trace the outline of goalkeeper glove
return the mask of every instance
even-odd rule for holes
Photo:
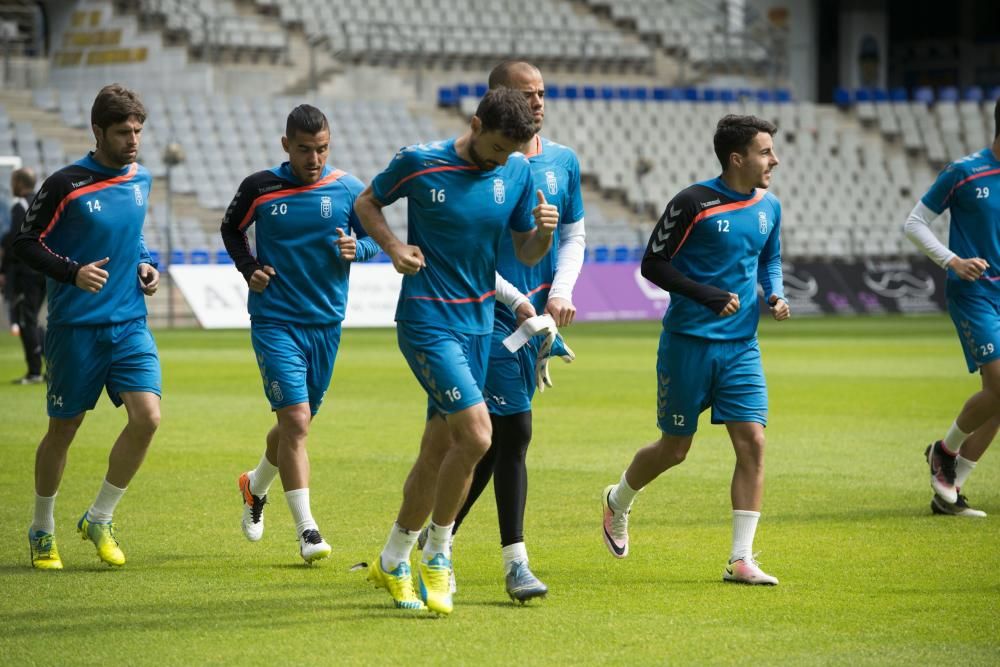
[[[536,384],[539,392],[544,392],[545,388],[553,386],[549,373],[548,364],[551,357],[559,357],[566,363],[570,363],[575,359],[575,355],[559,333],[554,332],[548,334],[540,347],[535,366]]]

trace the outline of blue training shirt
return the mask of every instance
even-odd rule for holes
[[[153,264],[142,237],[152,179],[147,169],[134,162],[121,169],[108,168],[97,162],[91,154],[51,174],[35,196],[14,242],[14,248],[22,260],[47,276],[48,322],[53,325],[103,325],[124,322],[145,316],[147,312],[137,273],[139,263]],[[77,288],[74,283],[79,267],[105,258],[111,258],[102,268],[109,273],[107,282],[99,292],[91,293]]]
[[[512,154],[504,165],[489,171],[484,171],[460,158],[455,149],[455,139],[428,144],[409,146],[398,152],[386,169],[376,176],[371,185],[375,199],[386,206],[402,197],[407,197],[408,214],[407,243],[420,247],[427,265],[414,275],[404,275],[395,320],[442,325],[453,331],[472,334],[490,334],[494,325],[495,277],[501,240],[510,236],[509,229],[528,233],[534,226],[532,215],[535,198],[530,166],[522,154]]]
[[[313,325],[326,325],[340,322],[345,318],[351,262],[342,260],[336,243],[338,239],[337,229],[357,236],[356,261],[366,261],[379,252],[379,246],[364,231],[354,211],[354,203],[364,188],[362,182],[348,173],[325,166],[320,179],[315,184],[303,185],[286,162],[279,166],[253,174],[244,180],[225,215],[221,230],[226,246],[238,268],[248,280],[254,271],[266,265],[274,268],[276,273],[262,293],[249,292],[248,309],[252,321],[277,321]],[[251,224],[255,225],[256,258],[251,253],[246,232]]]
[[[537,313],[543,313],[556,271],[560,229],[565,224],[573,224],[584,219],[584,210],[580,185],[580,169],[576,153],[570,148],[540,137],[536,137],[536,148],[526,156],[529,161],[534,182],[534,189],[543,191],[548,203],[556,206],[559,211],[559,223],[553,236],[551,251],[534,266],[529,267],[517,260],[511,235],[504,235],[501,240],[497,271],[524,295],[528,296]],[[516,317],[511,309],[504,304],[496,303],[496,326],[509,333],[516,329]]]
[[[741,309],[731,316],[721,317],[708,307],[684,295],[671,293],[671,302],[663,319],[664,330],[715,340],[734,340],[756,336],[759,317],[757,282],[761,283],[766,299],[773,295],[784,298],[780,251],[780,231],[781,209],[779,201],[773,194],[759,188],[749,195],[730,190],[719,177],[687,187],[671,200],[651,236],[647,252],[657,254],[671,262],[677,270],[693,281],[738,294]]]
[[[1000,294],[1000,162],[989,147],[980,151],[952,162],[941,171],[934,183],[921,200],[924,205],[938,214],[949,208],[951,215],[948,248],[962,258],[979,257],[986,260],[990,266],[978,281],[964,281],[951,269],[947,269],[948,289],[978,293],[995,297]]]

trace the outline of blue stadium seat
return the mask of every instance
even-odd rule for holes
[[[459,83],[455,87],[455,93],[458,100],[462,100],[460,98],[472,96],[472,87],[468,84]]]
[[[764,89],[758,89],[756,92],[756,97],[758,102],[770,102],[774,101],[774,96],[771,90]]]
[[[738,99],[748,101],[756,99],[754,90],[747,88],[740,88],[736,92]]]
[[[593,100],[598,98],[596,87],[592,86],[584,86],[582,90],[583,90],[583,98],[589,100]]]
[[[567,99],[574,100],[579,98],[580,94],[580,90],[577,86],[573,85],[568,85],[563,87],[563,96]]]
[[[480,98],[484,96],[488,90],[488,83],[477,83],[474,87],[475,97]]]
[[[983,88],[977,85],[965,87],[962,98],[967,101],[980,102],[984,99],[984,93]]]
[[[719,91],[716,89],[707,88],[702,90],[700,98],[704,101],[715,101],[719,100]]]
[[[658,101],[666,101],[670,99],[670,89],[663,87],[657,87],[653,89],[652,96],[653,100]]]
[[[454,88],[443,86],[439,88],[438,95],[438,105],[441,107],[452,107],[457,105],[457,101]]]
[[[601,99],[607,100],[611,100],[616,99],[617,89],[613,87],[607,86],[602,86],[600,89],[600,95]]]
[[[186,259],[184,251],[180,250],[174,250],[170,252],[169,260],[169,264],[172,265],[178,264],[178,265],[186,263]]]
[[[836,105],[840,107],[848,107],[851,103],[851,94],[846,88],[838,87],[834,89],[833,100]]]
[[[229,254],[225,249],[220,249],[215,252],[215,264],[233,264],[232,259]]]
[[[153,264],[158,266],[160,262],[161,258],[160,254],[158,250],[149,250],[149,254],[152,260]]]
[[[630,248],[625,245],[620,245],[613,248],[613,254],[612,258],[615,263],[623,263],[629,261],[630,255]]]
[[[944,86],[939,89],[938,97],[939,101],[956,102],[959,100],[959,92],[957,87],[953,86]]]
[[[913,100],[925,103],[926,104],[930,104],[934,102],[934,92],[932,88],[928,86],[920,86],[915,89],[913,93]]]
[[[643,86],[634,87],[631,94],[633,99],[643,101],[647,101],[650,97],[650,89]]]
[[[719,100],[723,102],[733,102],[737,99],[736,92],[732,89],[720,89],[719,92]]]
[[[870,90],[866,88],[857,88],[854,93],[854,100],[857,102],[871,102],[873,99],[872,94]]]
[[[779,103],[788,103],[792,102],[792,95],[790,89],[780,88],[774,91],[774,100]]]
[[[874,101],[878,103],[883,103],[889,101],[889,93],[883,88],[873,88],[872,91],[872,96]]]
[[[1000,98],[1000,85],[991,87],[986,95],[986,101],[994,101]]]
[[[605,245],[599,245],[594,247],[592,257],[592,261],[596,263],[606,263],[609,261],[610,253],[610,249]]]
[[[645,253],[645,247],[636,245],[631,248],[631,260],[640,263]]]
[[[903,102],[908,101],[909,98],[907,90],[905,87],[893,87],[889,93],[890,99],[895,102]]]
[[[208,250],[197,249],[199,250],[190,250],[189,259],[190,264],[210,264],[210,256]]]
[[[683,91],[683,101],[697,101],[699,98],[698,90],[694,87],[686,87],[682,89]]]
[[[562,88],[558,85],[553,84],[546,87],[545,90],[545,97],[552,99],[558,99],[564,97]]]
[[[628,100],[632,99],[633,89],[629,87],[617,87],[615,90],[615,98],[623,100]]]

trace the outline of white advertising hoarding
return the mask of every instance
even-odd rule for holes
[[[202,326],[207,329],[234,328],[249,328],[250,322],[246,307],[248,288],[242,275],[231,265],[178,265],[169,266],[169,273]],[[348,305],[344,326],[367,327],[394,327],[394,315],[402,278],[389,263],[352,265],[351,272]]]

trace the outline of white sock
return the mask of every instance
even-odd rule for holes
[[[382,568],[387,572],[393,572],[401,563],[409,561],[411,551],[416,543],[419,535],[419,531],[410,531],[396,523],[394,523],[385,546],[382,551],[380,556]]]
[[[106,479],[103,480],[101,488],[93,504],[87,512],[87,517],[88,521],[96,523],[108,523],[112,521],[113,513],[118,503],[121,499],[127,488],[119,488],[111,484]]]
[[[42,531],[51,534],[55,533],[54,508],[56,493],[49,497],[40,496],[36,494],[35,498],[33,522],[30,527],[29,531],[33,534],[38,531]]]
[[[310,495],[308,487],[284,492],[285,496],[294,521],[296,524],[296,533],[298,537],[305,531],[311,529],[319,529],[312,516],[310,506]]]
[[[438,554],[443,554],[446,558],[451,559],[452,530],[454,526],[454,522],[445,526],[438,525],[432,521],[428,527],[428,535],[423,554],[424,561],[428,561]]]
[[[504,566],[504,573],[510,572],[510,566],[515,562],[519,561],[526,564],[528,560],[526,545],[522,542],[507,545],[502,547],[502,551]]]
[[[963,442],[971,434],[963,432],[954,421],[943,439],[943,443],[947,452],[953,454],[958,452]]]
[[[963,458],[960,453],[956,458],[956,467],[955,469],[956,473],[955,486],[959,488],[964,487],[966,481],[969,476],[976,466],[978,462]]]
[[[760,515],[759,511],[733,510],[733,540],[730,561],[748,558],[752,557],[753,540]]]
[[[616,511],[625,511],[629,510],[639,490],[632,489],[627,482],[625,473],[623,472],[620,482],[613,488],[610,494],[609,501],[612,508]]]
[[[267,494],[269,489],[279,470],[277,466],[272,465],[264,454],[256,468],[249,473],[250,484],[249,485],[251,493],[256,496],[261,497]]]

